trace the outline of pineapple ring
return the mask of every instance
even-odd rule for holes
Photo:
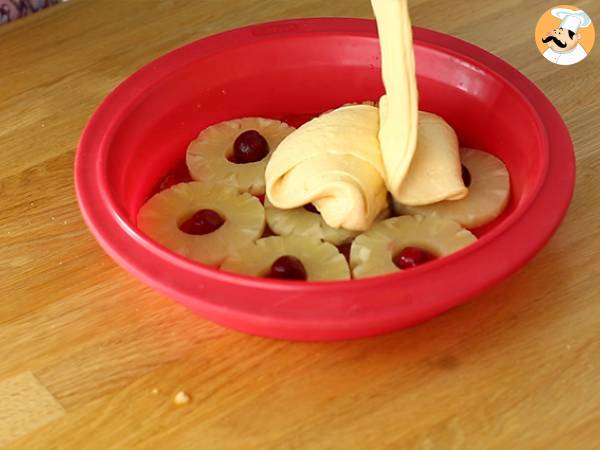
[[[210,126],[202,131],[195,140],[191,142],[187,150],[186,161],[192,178],[203,182],[229,185],[234,186],[241,192],[248,192],[254,195],[265,194],[265,179],[264,174],[269,157],[282,140],[294,130],[294,128],[280,121],[262,118],[243,118],[223,122]],[[269,146],[269,154],[260,161],[242,164],[237,164],[227,159],[233,154],[233,143],[240,134],[249,130],[256,130],[265,138]]]
[[[510,188],[509,174],[503,162],[494,156],[484,151],[466,148],[461,148],[461,161],[468,170],[471,176],[471,183],[469,187],[469,192],[465,198],[458,200],[448,200],[428,205],[416,206],[407,206],[394,201],[394,209],[399,214],[418,214],[433,217],[447,218],[455,221],[468,228],[476,228],[494,219],[500,215],[508,203]]]
[[[264,199],[265,213],[267,223],[274,233],[283,236],[292,235],[310,237],[314,237],[331,243],[335,245],[339,245],[347,242],[360,233],[358,232],[340,228],[336,229],[327,225],[320,214],[311,212],[302,207],[284,210],[274,207],[267,197]]]
[[[221,266],[222,270],[248,275],[261,276],[269,272],[274,261],[280,257],[286,255],[296,256],[302,262],[307,274],[307,281],[338,280],[350,279],[350,271],[346,259],[332,244],[323,242],[316,238],[296,236],[273,236],[263,238],[250,245],[240,249],[234,254],[228,257]]]
[[[369,230],[356,238],[351,246],[350,263],[354,278],[360,278],[385,274],[401,270],[393,263],[394,254],[406,247],[415,246],[431,252],[438,256],[445,256],[458,250],[476,241],[476,237],[469,231],[461,227],[457,222],[446,219],[418,216],[399,216],[378,223]]]
[[[210,266],[218,266],[229,255],[239,248],[252,242],[262,235],[265,223],[264,210],[259,200],[247,193],[240,194],[235,188],[215,185],[209,185],[199,182],[178,184],[153,196],[140,208],[137,219],[138,227],[145,233],[156,241],[177,253]],[[195,235],[184,233],[178,227],[197,211],[202,209],[212,209],[225,218],[224,224],[214,232],[203,235]]]

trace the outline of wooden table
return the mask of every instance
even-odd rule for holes
[[[567,218],[552,241],[524,269],[483,296],[421,326],[378,338],[338,343],[292,343],[247,336],[209,323],[139,283],[106,256],[83,224],[73,192],[73,157],[82,127],[99,102],[120,81],[147,62],[169,50],[203,36],[251,23],[291,17],[326,15],[372,17],[368,0],[187,0],[72,0],[0,29],[0,447],[26,449],[190,448],[199,449],[591,449],[600,447],[600,191],[597,180],[600,169],[600,47],[576,67],[554,67],[538,54],[532,38],[538,16],[553,3],[545,0],[520,1],[410,0],[413,23],[464,38],[506,59],[534,81],[556,105],[570,128],[577,152],[578,178],[575,196]],[[577,4],[600,23],[600,1],[580,0]],[[172,399],[180,390],[190,395],[189,403],[177,406]]]

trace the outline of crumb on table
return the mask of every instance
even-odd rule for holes
[[[175,396],[173,400],[176,405],[181,405],[189,403],[190,399],[190,397],[187,393],[183,391],[179,391]]]

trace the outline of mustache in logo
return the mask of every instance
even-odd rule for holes
[[[544,43],[547,43],[551,41],[553,41],[557,46],[561,48],[565,48],[567,45],[567,44],[562,42],[557,38],[554,36],[549,36],[542,39],[543,44]]]

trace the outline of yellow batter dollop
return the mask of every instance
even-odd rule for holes
[[[379,142],[385,169],[387,189],[394,195],[401,185],[408,170],[417,146],[418,98],[411,24],[406,0],[370,0],[376,20],[379,36],[381,56],[381,72],[386,94],[379,100],[380,116]]]
[[[381,50],[382,77],[386,93],[379,101],[379,108],[365,105],[345,106],[326,113],[302,126],[284,139],[272,155],[266,170],[266,195],[273,205],[283,209],[295,208],[308,203],[314,203],[327,224],[333,227],[361,231],[369,228],[380,211],[385,208],[387,191],[399,202],[408,205],[421,205],[463,198],[468,192],[462,181],[457,138],[451,127],[439,116],[419,111],[411,25],[408,10],[407,0],[371,0],[377,23]]]
[[[322,115],[308,122],[286,137],[279,145],[269,161],[266,171],[266,193],[272,204],[279,208],[288,209],[312,203],[316,206],[326,223],[333,227],[360,231],[368,229],[376,217],[387,205],[383,166],[377,136],[379,128],[379,116],[377,107],[365,105],[353,105],[342,107]]]
[[[419,111],[417,146],[408,171],[399,187],[392,191],[395,200],[406,205],[425,205],[445,200],[452,200],[464,198],[468,192],[463,182],[459,151],[459,143],[455,131],[441,118],[435,114]]]
[[[460,165],[458,140],[452,128],[440,117],[418,111],[418,97],[411,25],[408,8],[407,0],[371,0],[377,24],[381,51],[382,77],[386,93],[380,100],[380,122],[379,139],[386,176],[386,186],[396,201],[410,205],[422,205],[449,199],[459,199],[465,197],[468,191],[462,181]]]

